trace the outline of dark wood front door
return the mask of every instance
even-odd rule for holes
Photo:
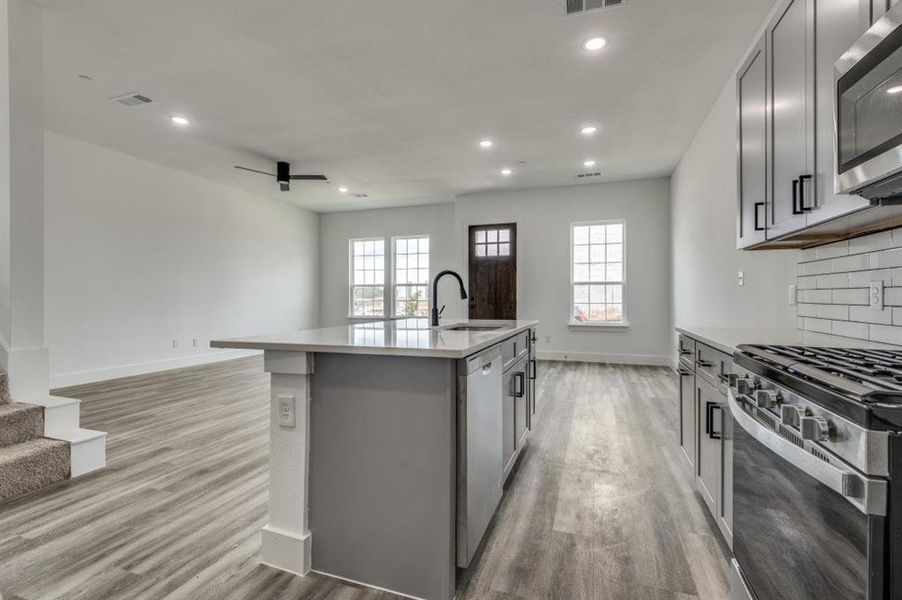
[[[477,225],[469,227],[469,319],[517,319],[516,294],[516,224],[506,224]]]

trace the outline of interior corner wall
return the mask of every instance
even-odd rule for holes
[[[46,334],[50,352],[51,385],[59,387],[231,358],[241,352],[210,349],[209,340],[315,326],[318,319],[318,214],[51,132],[45,132],[46,255]]]
[[[736,249],[737,215],[738,208],[736,151],[737,143],[735,81],[731,76],[696,135],[679,162],[671,179],[673,322],[678,326],[777,328],[796,329],[796,309],[789,305],[789,285],[795,283],[798,253],[792,250],[741,251]],[[737,271],[744,273],[744,286],[737,285]]]

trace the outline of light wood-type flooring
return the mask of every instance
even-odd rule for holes
[[[60,483],[0,507],[0,595],[4,600],[91,599],[394,600],[399,597],[320,576],[296,577],[259,564],[259,530],[267,522],[268,382],[259,357],[57,391],[82,400],[82,425],[108,432],[108,467],[101,472]],[[723,600],[728,597],[728,557],[677,453],[677,382],[669,369],[541,361],[536,427],[479,558],[460,585],[459,597],[471,600]]]

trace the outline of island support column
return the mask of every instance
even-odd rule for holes
[[[271,376],[269,513],[269,523],[263,528],[261,553],[264,564],[300,575],[307,575],[311,566],[311,535],[308,525],[308,504],[310,381],[313,371],[313,354],[304,352],[269,351],[264,352],[264,368]],[[294,425],[280,425],[280,408],[285,400],[294,407]]]

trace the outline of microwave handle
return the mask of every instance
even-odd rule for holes
[[[867,478],[856,473],[850,468],[846,469],[817,457],[810,451],[809,446],[802,448],[767,427],[741,407],[736,399],[737,391],[732,388],[728,392],[727,399],[729,410],[736,423],[749,435],[781,458],[845,498],[862,513],[881,516],[885,516],[887,508],[887,485],[885,481]]]

